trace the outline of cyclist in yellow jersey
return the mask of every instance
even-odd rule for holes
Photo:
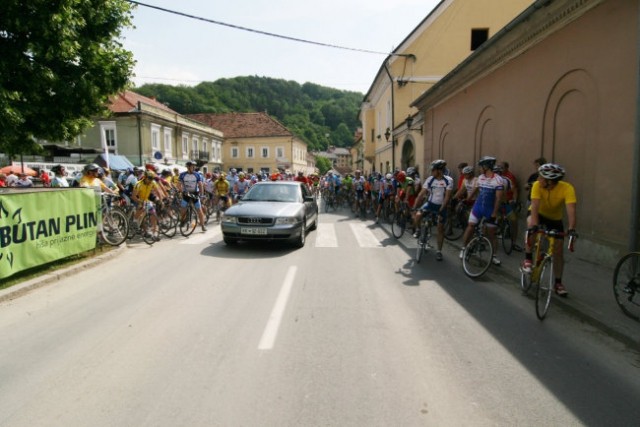
[[[538,179],[531,188],[531,205],[527,221],[529,229],[534,229],[540,225],[562,232],[564,231],[563,219],[565,206],[567,211],[568,229],[568,234],[575,235],[576,219],[576,206],[577,200],[574,187],[569,183],[562,181],[566,171],[557,164],[547,163],[540,166],[538,170]],[[562,282],[562,276],[564,263],[563,254],[563,240],[560,236],[555,242],[553,262],[553,271],[555,275],[555,293],[566,298],[568,294]],[[531,272],[533,262],[532,257],[532,249],[529,242],[525,242],[525,259],[522,266],[522,270],[527,273]]]
[[[138,181],[133,190],[132,199],[136,204],[136,211],[135,216],[136,220],[140,220],[144,214],[147,203],[162,200],[162,192],[158,184],[155,180],[156,174],[151,171],[146,171],[142,180]],[[159,240],[157,229],[157,218],[154,214],[150,216],[152,228],[152,236],[157,240]],[[142,230],[147,234],[149,230]]]
[[[224,203],[225,208],[230,206],[229,200],[230,183],[226,180],[226,176],[224,172],[221,172],[218,178],[214,184],[214,193],[216,197],[216,203],[221,199]]]

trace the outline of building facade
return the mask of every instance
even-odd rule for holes
[[[85,147],[97,148],[115,155],[124,156],[132,163],[139,166],[150,163],[178,164],[183,165],[188,160],[196,161],[203,171],[210,171],[222,166],[222,149],[223,133],[214,128],[181,115],[155,100],[130,91],[126,91],[111,98],[109,106],[110,116],[97,119],[94,126],[88,129],[75,143]]]
[[[536,2],[488,42],[414,102],[424,119],[425,161],[444,157],[451,165],[464,161],[474,165],[481,156],[490,155],[509,162],[513,171],[522,183],[533,171],[533,159],[543,156],[549,161],[563,165],[567,171],[566,180],[575,186],[578,199],[579,256],[606,265],[614,265],[619,255],[629,249],[638,250],[640,167],[640,139],[638,135],[639,99],[639,2],[625,0],[558,0]]]
[[[410,166],[421,165],[424,161],[424,147],[422,143],[424,129],[423,116],[410,104],[501,29],[511,20],[531,4],[533,0],[443,0],[433,10],[400,44],[382,64],[362,103],[359,113],[363,131],[364,154],[367,165],[365,169],[385,173],[398,167],[404,169]]]
[[[226,114],[194,114],[187,117],[220,130],[224,133],[224,169],[228,171],[232,168],[250,173],[264,172],[269,173],[279,170],[294,173],[301,171],[306,174],[313,172],[313,167],[308,164],[307,145],[304,141],[297,137],[278,121],[265,113],[230,113]]]

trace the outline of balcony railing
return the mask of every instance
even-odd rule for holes
[[[190,158],[193,160],[198,160],[208,162],[210,159],[210,152],[206,151],[191,151],[190,154]]]

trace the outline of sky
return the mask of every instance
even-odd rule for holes
[[[134,28],[123,31],[123,47],[133,52],[136,61],[134,83],[138,86],[148,83],[162,83],[172,85],[195,85],[201,82],[240,76],[254,76],[291,80],[301,83],[309,82],[337,89],[367,93],[387,54],[398,46],[434,8],[441,0],[325,0],[317,2],[298,0],[141,0],[140,2],[223,23],[314,42],[382,53],[378,54],[320,46],[292,41],[184,17],[138,5],[133,14]]]

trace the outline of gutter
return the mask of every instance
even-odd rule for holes
[[[141,105],[140,101],[138,101],[137,106],[137,115],[136,117],[137,121],[138,137],[139,159],[139,163],[141,167],[143,166],[142,157],[142,141],[141,120]]]
[[[640,208],[640,26],[636,35],[637,41],[637,70],[636,74],[637,78],[637,93],[635,122],[634,143],[633,165],[632,176],[630,233],[628,251],[635,251],[639,250]],[[640,9],[639,7],[637,21],[640,22]]]

